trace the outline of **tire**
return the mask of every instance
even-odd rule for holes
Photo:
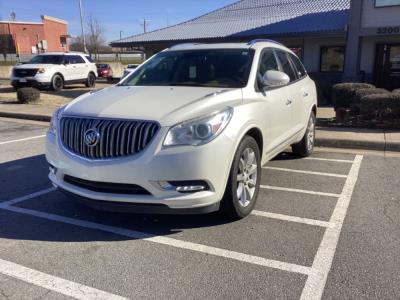
[[[316,118],[314,112],[311,112],[306,131],[301,141],[298,143],[292,145],[292,151],[296,156],[305,157],[309,156],[313,153],[315,141],[315,130]]]
[[[221,213],[231,219],[237,220],[245,217],[251,213],[256,202],[258,196],[261,174],[261,160],[259,147],[255,139],[249,136],[245,136],[239,145],[234,157],[229,176],[225,192],[221,202],[220,211]],[[251,164],[250,168],[247,166]]]
[[[95,87],[96,82],[96,78],[94,74],[93,73],[89,73],[85,83],[86,87]]]
[[[51,88],[55,91],[59,91],[63,89],[64,85],[64,81],[61,75],[57,74],[55,74],[52,79],[51,84]]]

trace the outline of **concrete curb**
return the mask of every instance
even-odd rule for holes
[[[315,145],[319,147],[340,148],[354,149],[371,150],[383,151],[387,150],[386,147],[387,147],[385,142],[375,141],[369,141],[351,140],[323,138],[317,138],[315,144]],[[389,150],[392,151],[400,151],[400,144],[398,150]],[[396,149],[396,147],[392,148]]]
[[[6,112],[1,112],[0,110],[0,117],[12,118],[30,120],[37,121],[50,122],[51,118],[52,117],[47,115],[31,114],[24,113]]]

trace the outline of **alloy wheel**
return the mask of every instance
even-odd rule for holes
[[[307,137],[307,148],[310,152],[312,150],[314,146],[315,132],[315,123],[314,118],[311,117],[308,124]]]
[[[254,150],[250,148],[246,148],[242,153],[240,158],[238,171],[237,178],[237,197],[239,204],[243,207],[247,207],[253,199],[254,194],[256,190],[257,178],[258,169],[257,168],[257,161],[256,156]]]

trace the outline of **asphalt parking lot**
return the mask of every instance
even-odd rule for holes
[[[44,123],[0,119],[0,299],[155,299],[398,299],[400,294],[400,158],[370,155],[316,151],[311,158],[299,159],[292,156],[290,152],[282,154],[263,167],[262,186],[256,208],[252,215],[242,221],[230,222],[215,214],[196,216],[163,216],[108,213],[95,211],[75,202],[52,188],[47,179],[48,168],[44,156],[44,136],[48,125]]]

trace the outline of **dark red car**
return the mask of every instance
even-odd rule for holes
[[[112,80],[113,76],[113,71],[109,64],[99,63],[100,64],[96,64],[98,75],[99,78],[105,78],[108,80]]]

